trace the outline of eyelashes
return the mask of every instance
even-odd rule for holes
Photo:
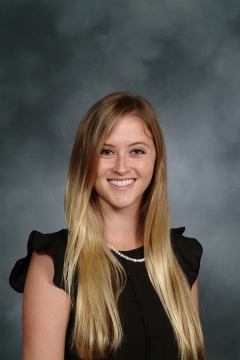
[[[105,148],[102,149],[100,154],[103,155],[107,156],[114,155],[114,154],[113,150]],[[137,148],[130,151],[130,153],[134,155],[142,155],[146,153],[143,149]]]
[[[137,149],[139,148],[132,150],[132,154],[133,152],[136,156],[137,155],[145,154],[145,151],[141,149]]]
[[[102,149],[100,154],[103,155],[110,155],[114,153],[109,149]]]

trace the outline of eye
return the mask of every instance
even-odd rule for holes
[[[140,155],[145,154],[145,151],[141,149],[136,149],[132,150],[132,153],[135,155]]]
[[[113,152],[109,149],[102,149],[100,154],[103,155],[111,155],[112,153]]]

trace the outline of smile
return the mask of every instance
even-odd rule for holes
[[[123,187],[131,184],[136,180],[132,179],[129,179],[121,181],[117,180],[108,180],[110,184],[121,187]]]

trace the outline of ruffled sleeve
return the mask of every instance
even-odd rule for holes
[[[32,231],[29,237],[27,245],[27,256],[17,261],[10,275],[9,282],[12,288],[16,291],[21,293],[24,291],[24,287],[27,274],[33,250],[37,252],[43,252],[47,253],[52,257],[54,265],[54,271],[53,283],[59,288],[64,288],[62,281],[64,259],[67,243],[68,231],[64,229],[58,232],[49,234],[43,234],[37,231]]]
[[[203,250],[202,246],[197,240],[193,238],[189,238],[182,235],[186,229],[183,227],[182,228],[172,229],[171,232],[171,239],[174,252],[183,271],[189,283],[191,288],[197,277],[199,272],[200,266],[200,262]]]

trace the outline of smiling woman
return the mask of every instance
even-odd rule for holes
[[[28,244],[28,255],[17,262],[10,276],[10,283],[15,290],[23,293],[23,360],[86,359],[134,359],[205,360],[202,332],[198,314],[197,278],[202,249],[197,240],[182,236],[184,228],[170,230],[170,214],[167,189],[166,154],[163,135],[156,113],[145,98],[125,92],[110,94],[93,105],[83,118],[78,130],[70,161],[65,198],[65,207],[68,229],[44,235],[36,231],[31,232]]]
[[[101,209],[105,216],[110,217],[113,210],[118,208],[125,209],[129,213],[134,214],[138,218],[143,195],[151,181],[154,169],[156,155],[155,146],[151,134],[140,118],[132,114],[127,114],[120,118],[114,128],[108,136],[102,150],[98,163],[95,181],[93,186],[98,195],[98,198]],[[134,248],[135,244],[130,240],[126,243],[127,247]],[[134,243],[134,238],[131,239]]]

